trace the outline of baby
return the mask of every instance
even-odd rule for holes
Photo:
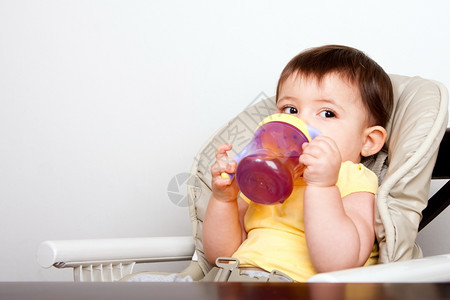
[[[376,175],[360,163],[362,158],[373,155],[380,151],[387,137],[385,127],[390,117],[393,104],[393,94],[390,79],[380,66],[359,50],[344,46],[328,45],[307,50],[294,57],[282,71],[277,88],[276,103],[278,112],[294,115],[321,132],[320,136],[303,145],[303,151],[298,163],[304,166],[303,176],[297,179],[291,196],[283,203],[272,205],[255,204],[239,191],[236,181],[221,177],[222,172],[235,173],[237,164],[226,154],[233,146],[226,144],[219,146],[216,152],[216,161],[212,167],[212,193],[205,216],[203,230],[203,244],[207,259],[213,264],[218,257],[232,257],[238,259],[241,267],[251,267],[266,271],[279,270],[296,281],[305,281],[317,272],[325,272],[377,263],[377,248],[374,230],[374,202],[378,183]]]

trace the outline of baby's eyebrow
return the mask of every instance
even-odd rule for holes
[[[298,98],[296,98],[292,96],[285,96],[280,98],[276,101],[278,102],[283,101],[293,101],[297,99]]]
[[[333,99],[326,98],[322,99],[314,100],[320,103],[323,103],[332,105],[338,108],[339,109],[343,109],[343,107],[338,103],[334,100]]]

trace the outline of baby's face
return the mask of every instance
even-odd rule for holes
[[[363,105],[360,93],[358,87],[336,73],[330,73],[324,76],[320,83],[313,77],[305,77],[294,73],[281,85],[277,106],[279,112],[296,115],[307,124],[319,130],[323,136],[329,136],[335,141],[341,153],[342,161],[347,161],[360,162],[361,158],[361,151],[365,136],[364,133],[368,126],[368,115]]]

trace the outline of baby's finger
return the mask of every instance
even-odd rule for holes
[[[308,166],[312,165],[317,159],[316,157],[304,152],[303,153],[299,158],[299,162],[301,165]]]
[[[220,176],[215,176],[217,177],[213,177],[212,181],[214,186],[219,188],[227,186],[231,184],[231,180],[230,177]]]
[[[227,151],[230,151],[232,149],[232,145],[230,144],[221,144],[216,150],[215,154],[216,158],[224,156],[227,156]]]
[[[317,142],[309,145],[303,149],[303,152],[301,156],[310,156],[316,158],[320,157],[323,153],[323,150],[321,145],[319,145],[321,144]]]
[[[218,173],[221,175],[223,175],[227,173],[234,173],[236,169],[237,165],[237,164],[234,159],[230,158],[227,153],[227,151],[231,150],[232,146],[231,144],[222,144],[217,148],[216,153],[216,157],[215,168],[214,173]]]
[[[227,160],[226,169],[225,167],[225,172],[230,173],[235,173],[237,168],[237,162],[231,158]]]
[[[323,146],[328,148],[329,149],[337,149],[337,147],[336,142],[331,138],[326,136],[322,136],[316,140],[322,144],[320,145],[324,145]]]
[[[303,153],[305,153],[313,156],[317,158],[328,153],[332,153],[335,149],[334,145],[336,144],[330,139],[326,137],[322,136],[318,137],[312,141],[309,145],[304,148]]]
[[[217,161],[211,166],[211,173],[212,177],[216,177],[221,175],[221,173],[226,172],[227,166],[228,165]]]

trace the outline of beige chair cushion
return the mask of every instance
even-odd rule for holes
[[[364,163],[379,176],[381,184],[376,199],[376,221],[375,228],[380,247],[380,263],[421,257],[421,251],[415,242],[422,211],[426,206],[432,169],[437,155],[437,150],[447,124],[448,110],[448,95],[445,88],[438,83],[417,77],[409,77],[390,75],[394,88],[394,114],[387,128],[389,135],[387,143],[387,161],[385,151]],[[188,192],[190,204],[190,213],[199,265],[205,274],[211,267],[204,255],[202,241],[202,224],[211,192],[211,181],[210,168],[214,161],[215,148],[224,142],[233,144],[233,155],[241,150],[251,139],[258,123],[265,117],[275,112],[275,98],[269,98],[252,105],[217,131],[203,146],[196,157],[191,170],[191,179],[188,185]]]
[[[375,229],[380,246],[380,255],[379,262],[383,263],[422,257],[421,250],[415,242],[423,210],[427,205],[430,180],[440,142],[447,126],[448,118],[448,94],[444,85],[417,77],[407,77],[395,75],[391,75],[391,80],[393,84],[395,101],[393,116],[387,127],[389,134],[387,145],[388,150],[387,173],[377,192]]]

